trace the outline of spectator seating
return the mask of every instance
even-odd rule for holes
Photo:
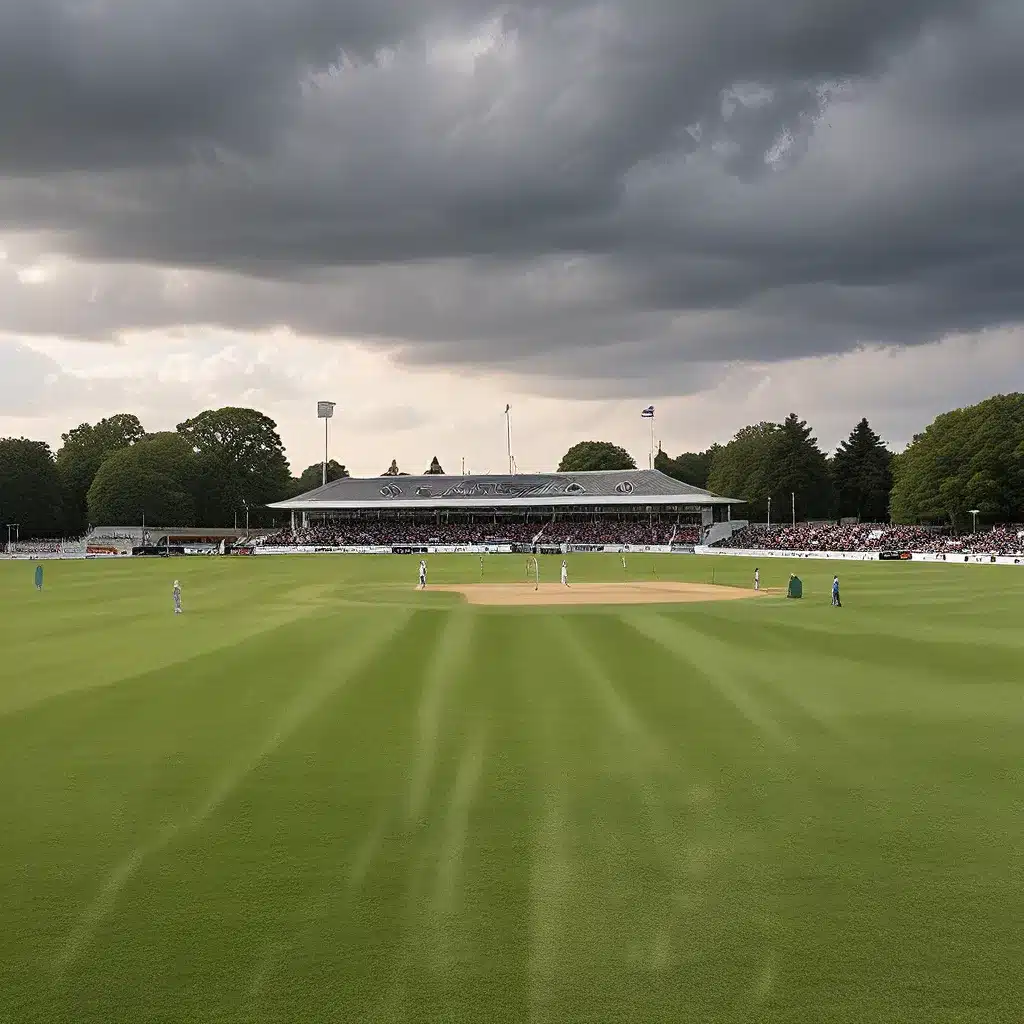
[[[1024,526],[1001,526],[962,536],[953,536],[943,531],[920,527],[865,524],[799,523],[795,527],[791,525],[772,526],[750,525],[715,546],[721,548],[768,550],[863,552],[887,550],[907,550],[921,553],[978,554],[1015,555],[1024,553]]]
[[[666,544],[674,537],[678,543],[699,543],[700,527],[646,518],[635,520],[607,518],[603,520],[589,521],[564,520],[544,523],[527,521],[496,523],[488,521],[442,524],[412,520],[341,520],[311,525],[293,532],[289,529],[256,540],[255,544],[270,546],[385,546],[407,544],[458,544],[505,543],[528,544],[542,542],[549,544],[637,545]]]

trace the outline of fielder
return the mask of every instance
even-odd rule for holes
[[[419,564],[419,583],[418,585],[419,589],[425,589],[426,585],[427,571],[427,566],[425,560],[421,560]]]
[[[754,590],[759,591],[760,587],[759,568],[755,567],[754,578]]]
[[[182,613],[181,598],[181,589],[179,581],[175,580],[173,584],[172,593],[174,608],[174,614],[178,615]]]
[[[37,564],[35,571],[35,586],[38,592],[43,590],[43,568],[42,564]]]
[[[561,567],[560,579],[562,585],[568,587],[567,561],[563,560]]]
[[[840,588],[838,576],[836,575],[833,580],[832,587],[832,607],[841,607],[840,592]]]

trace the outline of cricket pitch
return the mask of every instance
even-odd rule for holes
[[[430,590],[458,593],[470,604],[492,606],[561,606],[689,603],[740,600],[766,596],[767,592],[698,583],[652,581],[627,583],[579,583],[566,586],[559,583],[542,583],[537,587],[530,583],[502,584],[439,585],[429,587]]]

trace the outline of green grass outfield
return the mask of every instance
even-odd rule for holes
[[[0,1017],[3,1022],[598,1022],[1021,1022],[1024,1000],[1024,568],[900,563],[840,563],[845,608],[831,609],[827,591],[835,563],[799,562],[806,598],[616,608],[470,609],[448,594],[414,591],[417,557],[300,557],[47,563],[44,593],[34,592],[31,562],[0,563]],[[629,575],[748,585],[752,561],[632,555]],[[430,557],[431,582],[474,582],[480,573],[477,557]],[[623,578],[618,556],[570,556],[572,580]],[[524,556],[489,556],[485,580],[524,580]],[[764,558],[762,584],[783,587],[793,564]],[[182,581],[185,615],[172,615],[171,581]],[[545,560],[543,577],[555,580],[557,560]]]

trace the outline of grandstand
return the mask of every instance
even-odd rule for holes
[[[108,556],[160,551],[187,553],[212,553],[221,549],[222,545],[231,547],[246,541],[245,530],[197,527],[102,526],[93,528],[86,536],[76,540],[23,542],[19,545],[11,544],[11,554],[57,553],[67,556]],[[272,532],[265,530],[251,530],[250,535],[257,536]]]
[[[289,500],[268,506],[291,514],[291,528],[262,541],[268,546],[308,546],[336,547],[417,544],[467,545],[494,544],[589,547],[697,545],[716,524],[727,524],[726,533],[743,522],[732,520],[732,507],[743,502],[688,485],[653,469],[569,473],[469,476],[410,476],[340,479]]]
[[[64,542],[59,539],[36,539],[21,541],[13,541],[6,545],[0,540],[0,550],[10,556],[35,557],[41,557],[57,555],[62,552]]]

